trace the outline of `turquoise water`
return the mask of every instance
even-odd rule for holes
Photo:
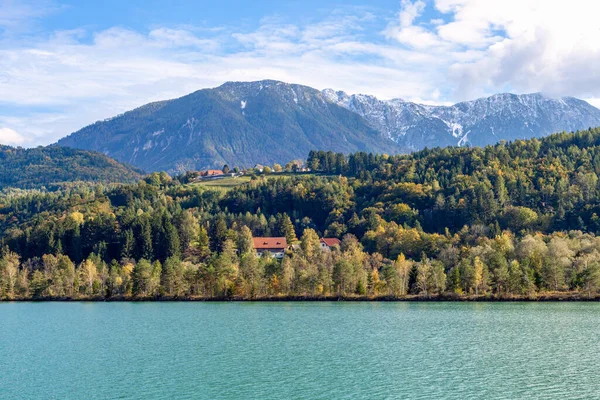
[[[197,303],[179,303],[0,303],[0,399],[160,399],[565,399],[600,399],[600,303]]]

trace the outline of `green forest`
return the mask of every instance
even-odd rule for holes
[[[405,298],[508,299],[553,297],[596,298],[600,289],[600,128],[479,148],[457,147],[428,149],[408,155],[344,154],[312,150],[305,161],[313,173],[300,175],[254,174],[249,181],[226,190],[196,184],[186,175],[172,177],[165,173],[153,173],[135,183],[79,183],[53,191],[12,189],[0,192],[0,299],[191,299],[340,298]],[[282,260],[254,254],[252,237],[285,236],[291,245]],[[341,238],[341,245],[324,252],[319,246],[319,237]]]
[[[79,182],[94,182],[113,183],[118,182],[133,183],[142,178],[142,172],[130,166],[118,162],[101,153],[56,146],[40,147],[28,149],[11,147],[0,145],[0,189],[7,188],[22,188],[26,189],[43,188],[53,190]]]

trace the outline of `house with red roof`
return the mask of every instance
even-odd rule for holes
[[[270,253],[272,257],[279,259],[283,258],[287,247],[287,241],[285,237],[255,237],[253,239],[255,252],[259,257],[263,255],[263,253],[268,252]]]
[[[200,176],[205,177],[209,177],[220,176],[224,175],[223,171],[219,170],[214,170],[210,169],[205,171],[200,171]]]
[[[339,239],[335,238],[321,238],[320,241],[320,245],[322,250],[327,251],[325,250],[330,250],[334,246],[339,246],[341,245],[341,241]]]

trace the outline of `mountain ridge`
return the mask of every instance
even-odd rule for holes
[[[304,157],[311,150],[327,150],[346,153],[360,151],[391,154],[414,151],[427,147],[461,146],[468,145],[483,146],[503,140],[509,141],[544,136],[559,131],[574,131],[600,125],[600,111],[585,101],[570,97],[553,99],[538,93],[521,95],[503,93],[446,106],[423,105],[401,99],[379,100],[374,95],[350,94],[330,89],[318,90],[307,86],[271,80],[249,82],[227,82],[215,88],[199,90],[177,99],[153,102],[109,119],[92,124],[60,140],[58,145],[98,151],[148,171],[165,170],[173,174],[188,170],[221,167],[225,164],[249,167],[257,163],[264,164],[281,163]]]
[[[331,101],[357,113],[367,120],[372,127],[401,145],[416,151],[426,146],[432,141],[441,146],[470,144],[480,146],[492,144],[500,140],[526,139],[543,136],[560,131],[574,131],[600,125],[600,110],[582,100],[572,97],[551,98],[539,93],[523,94],[501,93],[468,101],[460,102],[450,106],[439,106],[419,104],[398,98],[387,100],[379,100],[375,96],[359,94],[349,95],[344,92],[325,88],[324,93]],[[418,134],[422,135],[428,130],[433,134],[420,140]]]
[[[392,141],[384,138],[355,113],[326,100],[319,90],[300,85],[291,85],[275,81],[260,81],[241,84],[227,83],[215,89],[203,89],[177,99],[154,103],[140,107],[109,120],[95,123],[60,140],[57,145],[95,150],[148,171],[165,170],[174,173],[192,169],[221,167],[225,164],[245,166],[286,162],[296,158],[304,158],[309,151],[318,148],[344,152],[361,151],[379,152],[400,151],[400,147]]]

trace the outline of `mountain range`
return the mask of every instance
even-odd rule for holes
[[[148,171],[166,170],[171,173],[214,167],[220,168],[225,164],[232,166],[252,166],[256,163],[266,164],[283,163],[295,159],[305,159],[310,150],[321,149],[343,152],[368,151],[381,153],[402,151],[391,139],[384,138],[359,115],[328,100],[322,92],[309,87],[272,81],[247,83],[227,83],[215,89],[204,89],[178,99],[149,104],[111,119],[93,124],[59,141],[58,145],[98,151]]]
[[[57,145],[97,151],[147,171],[165,170],[171,173],[228,165],[251,166],[257,163],[265,164],[284,163],[293,159],[304,159],[310,150],[329,150],[346,153],[360,151],[392,154],[413,151],[428,147],[459,146],[471,145],[482,146],[505,140],[509,141],[544,136],[554,132],[578,130],[600,125],[600,110],[581,100],[570,97],[554,99],[538,93],[521,95],[501,94],[448,106],[428,106],[398,99],[382,100],[370,95],[352,95],[328,89],[322,91],[305,86],[267,80],[255,82],[228,82],[217,88],[200,90],[178,99],[151,103],[113,118],[90,125],[60,140]]]
[[[600,111],[586,102],[572,97],[566,97],[555,99],[546,97],[539,93],[519,95],[506,93],[455,104],[451,106],[432,106],[419,104],[398,99],[384,101],[368,95],[352,95],[327,89],[323,92],[329,100],[362,116],[371,127],[398,144],[411,150],[419,150],[425,147],[461,146],[465,145],[484,146],[503,140],[509,141],[538,137],[561,131],[575,131],[600,125]]]

